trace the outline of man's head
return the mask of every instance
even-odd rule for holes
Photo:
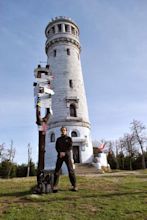
[[[63,126],[62,126],[60,130],[61,130],[61,135],[66,135],[67,133],[67,128]]]

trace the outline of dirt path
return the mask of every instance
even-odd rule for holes
[[[87,173],[83,174],[76,174],[79,176],[84,176],[99,177],[104,177],[111,176],[109,177],[117,176],[115,177],[120,176],[126,176],[130,175],[135,176],[145,176],[143,177],[147,178],[147,172],[144,172],[146,173],[139,171],[141,170],[137,170],[133,171],[121,171],[106,173],[100,174],[102,173],[91,173],[91,174],[89,173],[85,174]]]

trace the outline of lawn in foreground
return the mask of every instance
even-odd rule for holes
[[[0,180],[0,219],[5,220],[53,220],[51,219],[60,220],[89,220],[93,219],[98,220],[105,220],[109,219],[111,220],[132,219],[143,220],[147,219],[147,171],[138,175],[131,175],[129,174],[125,176],[121,175],[113,176],[97,176],[93,177],[87,176],[77,176],[79,191],[77,192],[73,192],[69,191],[70,186],[68,177],[64,176],[60,177],[60,190],[57,194],[36,195],[32,195],[30,190],[35,184],[36,178],[17,178],[9,180]]]

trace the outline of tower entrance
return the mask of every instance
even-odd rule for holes
[[[73,146],[73,157],[74,163],[80,163],[80,159],[79,150],[79,146]]]

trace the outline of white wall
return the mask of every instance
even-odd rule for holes
[[[75,35],[64,30],[64,32],[60,33],[59,32],[51,35],[47,35],[46,50],[48,58],[48,64],[50,65],[54,78],[51,83],[52,89],[54,90],[55,94],[52,99],[52,105],[53,115],[50,119],[49,123],[49,127],[46,138],[45,168],[54,168],[57,154],[55,148],[55,143],[50,143],[50,133],[54,132],[56,138],[60,136],[60,130],[61,126],[66,126],[68,130],[68,134],[70,137],[73,130],[78,131],[78,135],[77,139],[73,137],[73,145],[79,146],[80,156],[80,162],[83,163],[91,162],[93,155],[92,140],[91,142],[90,127],[87,103],[83,77],[80,58],[80,52],[79,37]],[[75,97],[76,101],[75,102],[76,105],[77,117],[71,117],[70,114],[69,103],[66,99],[71,100],[72,97]],[[59,22],[64,23],[64,18],[62,22],[61,20],[55,19],[55,23],[51,22],[46,30],[49,30],[52,26],[56,25],[56,29]],[[69,85],[69,80],[72,80],[73,84],[73,89]],[[74,23],[69,20],[69,25],[74,26]],[[70,55],[67,54],[67,49],[71,50],[70,51]],[[77,27],[75,24],[75,30],[79,32]],[[54,56],[54,50],[56,50],[56,56]],[[68,24],[68,20],[66,19],[65,23]]]
[[[76,131],[78,135],[77,139],[76,137],[72,138],[73,142],[73,146],[79,146],[80,154],[80,163],[87,163],[92,162],[93,156],[93,151],[91,139],[90,131],[88,128],[76,126],[67,126],[68,133],[67,133],[70,137],[72,131]],[[55,142],[50,142],[50,135],[53,131],[55,134],[55,138],[56,140],[59,136],[60,138],[60,127],[57,128],[49,129],[46,135],[46,145],[45,152],[46,150],[45,157],[45,169],[54,169],[57,157],[57,153],[55,147]],[[82,141],[86,139],[86,143]]]

